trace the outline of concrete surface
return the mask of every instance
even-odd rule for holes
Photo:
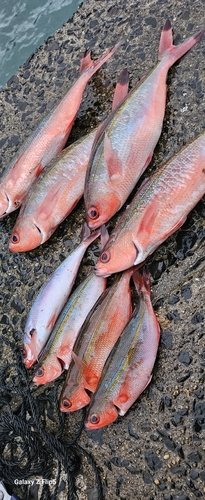
[[[203,199],[191,213],[183,227],[157,250],[150,260],[149,266],[152,278],[152,297],[162,330],[162,337],[152,380],[149,386],[127,414],[105,429],[90,433],[83,432],[79,442],[95,459],[103,481],[105,498],[111,500],[143,499],[185,500],[205,497],[205,410],[204,389],[205,367],[204,328],[204,270],[205,204]],[[24,141],[77,77],[80,58],[87,46],[91,46],[95,58],[121,38],[125,39],[125,45],[92,79],[87,88],[69,142],[73,141],[98,124],[110,109],[114,84],[119,73],[124,66],[129,67],[131,87],[156,64],[160,31],[167,17],[171,19],[176,44],[205,26],[204,1],[176,0],[168,3],[161,0],[140,1],[108,0],[87,0],[78,10],[73,19],[56,31],[9,81],[0,94],[1,133],[0,138],[1,155],[0,162],[3,169]],[[39,287],[67,254],[80,240],[81,225],[84,218],[84,210],[82,201],[69,217],[42,247],[24,254],[10,254],[8,248],[8,239],[18,213],[12,214],[0,222],[1,242],[0,298],[2,306],[0,321],[1,330],[21,345],[21,335],[29,309]],[[163,131],[148,173],[195,136],[204,131],[205,41],[205,37],[170,70],[168,78],[168,96]],[[77,498],[93,500],[97,497],[94,474],[84,458],[77,480]],[[88,251],[81,267],[77,282],[89,271],[95,259],[96,249],[95,243]],[[60,493],[59,498],[67,498],[66,493]]]

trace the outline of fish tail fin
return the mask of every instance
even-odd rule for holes
[[[98,59],[94,61],[91,58],[91,51],[90,49],[86,49],[86,50],[80,64],[80,72],[81,74],[87,72],[89,72],[89,77],[97,71],[118,49],[124,42],[125,41],[119,41],[116,45],[109,50]]]
[[[180,58],[188,51],[194,46],[204,33],[205,29],[198,32],[194,35],[185,40],[181,45],[177,46],[173,45],[172,29],[170,20],[167,20],[162,30],[159,47],[158,56],[158,60],[162,60],[166,56],[170,61],[170,66]]]
[[[129,74],[127,68],[124,68],[120,74],[116,85],[113,99],[112,106],[112,111],[116,109],[116,108],[123,100],[127,95],[128,94],[129,80]]]
[[[142,271],[137,269],[134,273],[132,277],[134,284],[138,294],[141,292],[148,293],[150,296],[150,279],[148,269],[146,265],[144,265],[142,269]]]

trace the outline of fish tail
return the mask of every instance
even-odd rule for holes
[[[109,50],[98,59],[94,61],[91,58],[91,51],[88,47],[85,52],[80,65],[80,72],[81,74],[87,72],[89,72],[89,77],[91,77],[93,73],[95,73],[118,49],[124,42],[125,41],[119,41],[116,45]]]
[[[134,284],[138,294],[141,292],[142,292],[146,293],[150,295],[150,280],[149,273],[147,268],[148,267],[144,265],[142,269],[142,271],[137,269],[134,273],[132,277]]]
[[[158,56],[158,60],[162,60],[166,56],[170,61],[170,66],[180,58],[188,51],[194,46],[204,33],[205,29],[198,32],[194,35],[184,41],[181,45],[177,46],[176,47],[173,43],[172,29],[170,20],[167,20],[162,30],[159,47]]]

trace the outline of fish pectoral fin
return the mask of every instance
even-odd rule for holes
[[[46,330],[47,329],[53,328],[54,325],[56,320],[56,313],[55,311],[51,318],[49,318],[49,320],[46,326]]]
[[[62,185],[57,185],[51,190],[49,192],[43,201],[40,205],[38,215],[39,216],[41,220],[47,220],[52,212],[53,209],[56,205],[56,198],[59,198],[59,191],[62,190]]]
[[[117,175],[121,176],[123,175],[122,164],[122,163],[115,148],[113,148],[110,140],[106,132],[105,131],[104,138],[104,156],[108,174],[111,181],[113,177]]]
[[[129,76],[127,68],[124,68],[121,73],[117,82],[115,89],[112,105],[112,111],[114,111],[117,107],[123,100],[126,97],[128,93],[129,80]]]
[[[85,389],[86,389],[93,393],[96,389],[99,381],[99,377],[91,373],[89,376],[84,377],[84,383]]]
[[[138,234],[144,233],[149,234],[150,229],[152,226],[156,216],[158,207],[157,199],[155,199],[154,203],[151,203],[148,205],[144,215],[139,225],[138,232]]]

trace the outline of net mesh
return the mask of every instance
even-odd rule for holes
[[[52,500],[59,499],[60,490],[64,489],[63,498],[76,499],[76,491],[75,480],[80,470],[82,460],[86,460],[92,469],[97,492],[97,496],[99,500],[103,498],[101,478],[96,465],[92,457],[78,442],[84,426],[85,410],[80,413],[80,420],[69,432],[74,434],[66,438],[66,429],[69,415],[60,412],[58,408],[59,387],[62,383],[62,379],[57,380],[54,386],[43,388],[40,392],[33,387],[29,379],[30,375],[23,364],[21,351],[15,343],[2,335],[0,339],[0,348],[2,353],[8,352],[8,349],[12,351],[13,363],[9,362],[0,368],[0,405],[1,409],[0,420],[0,478],[12,493],[16,493],[21,499]],[[35,487],[32,491],[32,478],[35,482]]]

